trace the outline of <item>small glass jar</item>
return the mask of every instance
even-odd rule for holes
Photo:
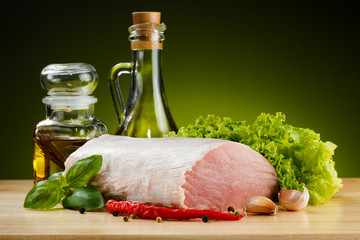
[[[43,102],[46,106],[46,119],[38,123],[34,131],[33,137],[34,141],[33,172],[34,183],[46,179],[54,173],[59,172],[64,170],[64,162],[70,154],[89,140],[107,133],[107,129],[104,123],[94,117],[94,104],[98,101],[95,97],[87,95],[92,93],[97,84],[97,75],[95,70],[91,65],[85,64],[52,64],[43,69],[41,76],[42,87],[47,90],[50,96],[43,98]]]

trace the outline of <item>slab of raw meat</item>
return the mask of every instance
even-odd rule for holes
[[[219,211],[226,211],[229,206],[233,206],[235,209],[242,208],[247,200],[253,196],[265,196],[271,198],[278,190],[278,181],[276,173],[273,167],[264,157],[247,146],[242,144],[224,140],[200,138],[136,138],[120,136],[105,135],[89,141],[68,157],[65,163],[65,173],[75,161],[95,154],[103,156],[103,164],[100,171],[96,174],[91,184],[96,186],[106,197],[116,199],[176,208],[209,209]]]

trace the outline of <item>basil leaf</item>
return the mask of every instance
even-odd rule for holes
[[[63,193],[68,194],[71,189],[70,188],[67,183],[67,182],[66,178],[62,175],[60,175],[59,178],[59,182],[60,188],[65,192]]]
[[[67,182],[66,178],[62,175],[60,175],[59,178],[59,182],[60,188],[63,188],[67,186]]]
[[[85,208],[85,210],[95,209],[100,208],[104,206],[104,202],[102,197],[100,193],[96,187],[91,185],[87,186],[77,188],[73,191],[66,197],[62,200],[62,204],[64,208],[74,209],[75,208]]]
[[[74,188],[81,187],[88,183],[92,176],[100,170],[102,163],[102,156],[100,155],[92,155],[92,156],[76,161],[70,168],[66,175],[67,184],[70,188]]]
[[[23,207],[27,208],[34,209],[46,209],[51,208],[57,205],[61,199],[63,195],[63,192],[59,186],[58,182],[50,180],[45,180],[39,182],[35,185],[33,187],[27,195],[25,199]]]
[[[60,174],[61,176],[63,172],[59,172],[52,174],[48,179],[48,180],[53,181],[58,181],[60,176]]]

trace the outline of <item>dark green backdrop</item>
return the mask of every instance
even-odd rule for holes
[[[183,126],[193,122],[200,115],[211,113],[251,122],[262,112],[273,113],[280,111],[286,114],[288,123],[296,126],[310,128],[321,134],[322,140],[330,140],[338,145],[335,155],[336,168],[341,177],[360,177],[359,129],[359,8],[345,1],[245,1],[217,1],[213,3],[189,1],[51,1],[7,1],[1,0],[1,92],[0,96],[2,137],[0,178],[32,178],[32,132],[35,125],[45,117],[45,110],[41,100],[45,93],[40,86],[39,75],[43,67],[51,63],[84,62],[92,64],[97,70],[100,78],[98,87],[94,94],[98,99],[95,115],[106,123],[111,133],[115,131],[117,122],[107,82],[108,72],[116,63],[130,61],[131,54],[127,28],[131,25],[131,12],[142,10],[162,11],[162,19],[168,27],[163,54],[163,75],[168,102],[178,126]]]

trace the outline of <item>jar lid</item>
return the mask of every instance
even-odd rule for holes
[[[92,94],[96,87],[98,82],[98,77],[97,73],[95,69],[92,65],[84,63],[64,63],[60,64],[51,64],[47,66],[42,70],[40,78],[42,87],[48,92],[48,95],[70,95],[77,96],[81,95],[84,96]]]
[[[75,110],[84,109],[88,108],[90,104],[93,104],[97,102],[97,98],[96,98],[92,96],[48,96],[42,99],[43,103],[51,106],[51,109],[58,109]]]

